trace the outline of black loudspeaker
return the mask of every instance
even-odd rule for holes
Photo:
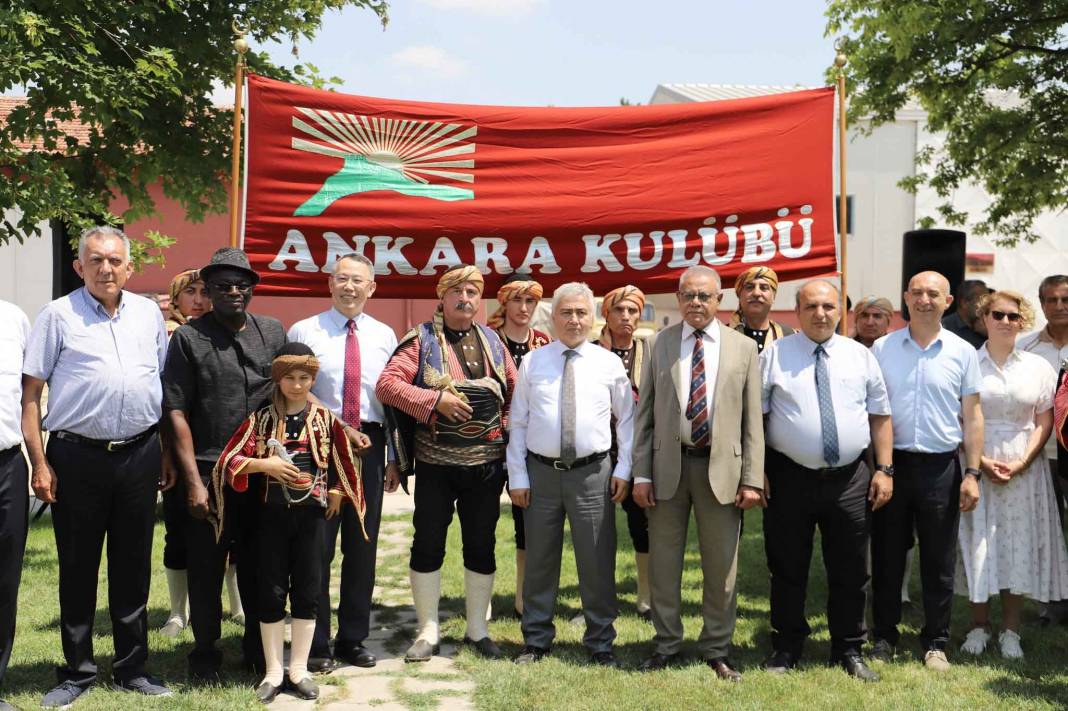
[[[960,231],[943,229],[922,229],[904,233],[902,245],[902,294],[907,290],[909,281],[915,274],[925,271],[936,271],[947,278],[954,295],[965,274],[966,234]],[[903,319],[909,320],[907,305],[902,301],[901,310]]]

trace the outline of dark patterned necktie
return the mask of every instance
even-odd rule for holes
[[[561,384],[561,419],[560,442],[560,459],[569,467],[576,458],[575,434],[577,425],[575,383],[574,378],[574,357],[578,355],[577,351],[570,349],[563,351],[565,362]]]
[[[694,344],[691,360],[691,371],[690,388],[686,414],[686,418],[691,421],[691,440],[694,447],[703,447],[709,444],[709,431],[707,417],[706,379],[703,344],[703,330],[694,330]]]
[[[815,348],[815,374],[822,435],[824,460],[831,466],[835,466],[840,458],[838,435],[830,388],[829,372],[826,361],[827,355],[822,343]]]
[[[361,364],[360,349],[355,320],[349,319],[346,324],[347,330],[344,365],[344,372],[342,392],[342,419],[356,429],[360,428],[361,416],[360,409],[361,387]]]

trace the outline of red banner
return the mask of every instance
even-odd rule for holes
[[[331,93],[250,75],[249,90],[244,248],[262,279],[258,294],[299,296],[327,294],[325,274],[339,255],[359,251],[374,262],[380,297],[434,297],[435,276],[454,263],[476,264],[486,276],[488,294],[512,271],[531,273],[548,291],[567,281],[585,280],[598,294],[628,282],[650,293],[674,293],[680,272],[699,263],[715,268],[728,286],[739,272],[758,263],[774,267],[783,281],[837,271],[832,180],[834,91],[829,88],[726,101],[611,108],[519,108],[398,101]]]

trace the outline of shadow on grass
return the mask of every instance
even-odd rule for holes
[[[1029,704],[1033,704],[1037,701],[1043,701],[1051,703],[1061,708],[1068,708],[1068,682],[1063,679],[1053,680],[1045,678],[1029,678],[1021,675],[1000,677],[986,682],[984,687],[996,694],[1009,705],[1018,704],[1017,708],[1026,708]]]

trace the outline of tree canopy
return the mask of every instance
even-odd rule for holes
[[[963,227],[1007,245],[1038,239],[1032,226],[1042,211],[1061,211],[1068,205],[1068,0],[830,0],[827,34],[844,38],[842,49],[848,58],[847,74],[850,84],[850,116],[868,118],[875,125],[889,121],[912,98],[926,111],[929,129],[944,135],[944,147],[920,150],[916,176],[902,183],[909,191],[928,184],[942,200],[937,210],[945,224]],[[955,189],[972,181],[992,196],[984,215],[968,215],[954,208],[952,199]]]
[[[0,92],[25,93],[27,100],[14,108],[0,130],[0,209],[20,208],[21,218],[0,222],[0,244],[39,233],[40,222],[59,218],[77,230],[101,219],[130,221],[153,214],[156,208],[148,187],[160,182],[165,195],[179,202],[193,221],[226,209],[225,179],[229,172],[232,108],[213,106],[210,96],[215,85],[232,86],[235,60],[231,22],[239,14],[250,27],[248,40],[260,43],[313,38],[326,12],[353,5],[371,10],[384,25],[387,20],[387,0],[260,0],[256,2],[165,0],[125,2],[95,0],[25,0],[0,6]],[[279,79],[321,85],[326,82],[313,65],[296,63],[293,67],[276,66],[265,51],[250,51],[246,57],[250,70]],[[158,249],[171,241],[155,232],[135,247],[135,262],[157,261]],[[60,121],[80,121],[88,135],[72,137]],[[122,216],[112,214],[110,206],[119,193],[130,202]]]

